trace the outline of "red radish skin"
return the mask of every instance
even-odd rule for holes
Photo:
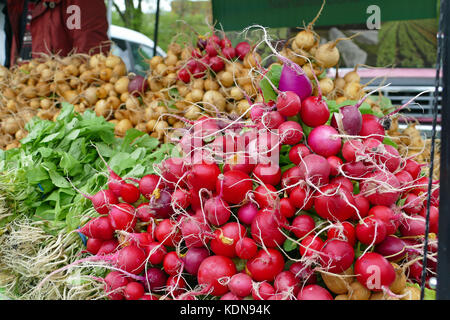
[[[256,165],[253,171],[253,175],[257,181],[261,181],[264,184],[275,186],[278,185],[281,180],[281,168],[276,164],[261,164],[261,163]]]
[[[301,214],[297,216],[296,216],[292,222],[290,230],[297,238],[302,239],[307,235],[311,233],[314,230],[315,226],[316,228],[314,219],[310,216],[305,214]]]
[[[328,230],[327,231],[327,238],[328,240],[337,239],[343,240],[348,242],[352,248],[356,243],[356,233],[355,228],[352,223],[348,222],[349,221],[344,221],[344,222],[337,224],[336,223],[336,227],[333,227]]]
[[[404,205],[400,208],[409,215],[412,215],[419,214],[423,207],[423,198],[419,197],[413,193],[409,193],[402,197],[402,199],[405,199]]]
[[[270,111],[268,112],[263,114],[261,118],[261,122],[260,122],[259,126],[261,129],[272,130],[278,129],[281,124],[285,122],[285,118],[277,111]]]
[[[105,215],[109,213],[111,206],[119,203],[119,201],[115,194],[111,190],[107,189],[98,192],[93,196],[82,195],[91,201],[95,210],[101,215]]]
[[[161,180],[159,176],[155,174],[148,174],[150,175],[146,175],[140,179],[139,184],[139,190],[140,192],[145,198],[150,199],[155,189],[159,187],[160,180]]]
[[[343,143],[342,150],[342,155],[346,162],[356,161],[357,156],[363,155],[364,145],[360,140],[348,140]]]
[[[124,296],[126,300],[138,300],[145,294],[145,290],[144,286],[140,283],[135,281],[132,281],[127,284],[124,290]]]
[[[109,189],[114,193],[116,197],[120,197],[120,190],[122,186],[123,183],[125,183],[124,180],[113,171],[111,170],[109,170],[110,174],[108,180],[108,189]]]
[[[235,170],[230,170],[222,175],[217,179],[216,185],[216,189],[222,196],[223,200],[231,204],[238,204],[242,202],[246,197],[248,192],[250,192],[253,188],[252,181],[248,175],[241,171]]]
[[[278,274],[283,270],[284,266],[284,260],[282,255],[277,249],[269,248],[266,250],[262,249],[258,251],[256,255],[251,259],[247,261],[246,268],[247,272],[253,280],[258,282],[263,281],[273,281]]]
[[[370,209],[370,204],[366,197],[365,197],[361,194],[357,194],[359,195],[354,196],[355,203],[357,210],[351,219],[354,220],[358,220],[362,219],[367,216]]]
[[[160,243],[155,241],[151,243],[145,247],[145,252],[149,262],[153,265],[157,265],[163,262],[164,258],[165,257],[167,253],[167,249]]]
[[[228,282],[228,287],[232,293],[239,297],[245,297],[251,294],[253,286],[253,282],[251,277],[248,275],[244,273],[237,273],[231,277],[229,284]]]
[[[287,121],[282,123],[282,124],[278,126],[278,131],[280,136],[280,140],[282,144],[289,145],[294,145],[298,143],[302,140],[303,136],[303,131],[301,126],[298,122],[292,121]]]
[[[96,255],[98,256],[107,255],[108,255],[115,252],[119,247],[119,242],[115,239],[112,239],[108,240],[104,240]]]
[[[252,291],[252,298],[255,300],[266,300],[270,299],[271,296],[275,295],[275,291],[274,287],[270,284],[268,282],[264,281],[265,282],[260,282],[255,284]]]
[[[199,217],[184,216],[180,223],[180,228],[182,235],[184,241],[187,247],[201,247],[205,244],[209,243],[210,239],[209,236],[212,232],[209,226],[205,220]]]
[[[225,224],[229,219],[231,215],[231,211],[230,207],[227,202],[219,197],[213,197],[215,198],[208,199],[205,203],[204,207],[205,215],[209,223],[214,224],[212,225],[219,226]]]
[[[320,258],[323,268],[329,272],[334,273],[341,273],[348,269],[353,263],[354,258],[355,254],[353,247],[347,241],[336,239],[332,239],[326,241],[320,251]]]
[[[362,194],[366,196],[369,201],[372,205],[383,205],[389,207],[395,203],[398,199],[400,195],[400,184],[397,178],[392,173],[383,171],[376,171],[378,172],[371,173],[365,176],[365,179],[360,184],[360,190]]]
[[[182,236],[175,222],[171,219],[164,219],[158,223],[155,229],[155,237],[157,241],[161,243],[165,246],[172,247],[176,247],[178,243],[182,242]]]
[[[229,222],[224,225],[220,228],[215,230],[214,235],[216,236],[211,240],[210,245],[211,251],[213,251],[216,255],[220,255],[232,258],[236,257],[236,245],[239,240],[245,237],[246,231],[245,227],[238,223],[234,222]]]
[[[330,166],[330,175],[332,176],[336,176],[340,174],[340,168],[343,164],[343,160],[336,156],[330,156],[326,158]]]
[[[116,230],[132,231],[136,225],[137,221],[135,214],[135,208],[131,205],[127,203],[120,203],[112,207],[108,216],[110,220],[112,227]]]
[[[239,221],[247,225],[251,225],[251,224],[253,220],[256,216],[258,212],[258,208],[257,205],[252,202],[247,202],[239,208],[237,213]]]
[[[231,278],[236,272],[236,266],[230,258],[222,256],[214,255],[216,256],[210,256],[203,260],[199,267],[197,277],[199,285],[204,285],[208,288],[212,289],[211,295],[216,296],[221,296],[228,292],[229,290],[227,286],[219,283],[218,279]]]
[[[300,244],[299,252],[302,257],[309,257],[317,255],[319,255],[320,251],[324,245],[324,241],[319,237],[315,234],[313,233],[304,237]]]
[[[169,191],[165,190],[158,190],[158,191],[150,200],[149,204],[155,218],[162,219],[169,218],[173,213],[173,209],[171,205],[172,199],[172,197]]]
[[[414,180],[418,178],[420,174],[421,170],[421,166],[414,160],[410,159],[407,159],[405,165],[404,170],[406,170],[410,174],[413,179]]]
[[[306,286],[301,289],[297,297],[297,300],[333,300],[333,297],[329,291],[324,288],[320,286],[315,284],[311,284]]]
[[[288,218],[292,218],[295,214],[297,209],[296,208],[293,204],[289,198],[282,198],[279,203],[280,207],[280,212],[284,217]]]
[[[274,248],[282,245],[286,238],[283,232],[280,230],[282,226],[281,215],[277,212],[264,211],[260,211],[252,222],[251,227],[251,231],[252,237],[258,244],[263,245],[269,248]]]
[[[321,156],[326,157],[337,155],[341,149],[341,139],[338,132],[333,127],[326,125],[321,125],[316,127],[312,130],[308,136],[308,145],[312,151]]]
[[[399,230],[402,236],[407,237],[421,236],[425,234],[426,220],[423,216],[417,215],[413,215],[415,216],[404,217],[401,222],[399,226]]]
[[[252,239],[247,237],[243,237],[236,242],[236,248],[235,246],[236,255],[240,258],[246,260],[253,258],[256,254],[258,250],[258,248],[256,242]]]
[[[165,272],[158,268],[155,267],[151,267],[146,270],[144,284],[146,290],[150,292],[158,292],[164,289],[165,286],[167,281],[167,276]]]
[[[104,240],[111,240],[114,236],[114,229],[111,224],[110,219],[106,216],[101,216],[92,219],[88,222],[81,228],[77,231],[83,234],[89,238],[94,238]]]
[[[176,208],[186,209],[190,206],[191,198],[191,194],[186,190],[179,188],[181,189],[176,189],[172,194],[172,199],[171,204]]]
[[[245,56],[250,52],[251,48],[250,44],[249,43],[244,41],[237,44],[235,48],[236,54],[236,55],[241,61],[244,60]]]
[[[396,173],[395,174],[395,175],[399,182],[401,188],[406,188],[410,186],[412,184],[413,180],[412,176],[411,175],[408,171],[404,170],[403,170]]]
[[[362,243],[366,245],[377,244],[381,243],[385,239],[387,235],[386,227],[386,223],[382,220],[373,216],[368,216],[361,221],[356,227],[356,238]]]
[[[258,203],[259,208],[263,209],[264,208],[275,208],[278,203],[277,201],[278,197],[277,189],[271,185],[260,185],[255,189],[253,193],[255,201]]]
[[[198,269],[203,260],[210,256],[208,249],[207,249],[203,247],[192,247],[187,250],[187,251],[185,256],[181,258],[184,263],[184,268],[189,274],[193,275],[197,275]]]
[[[379,118],[373,115],[369,114],[365,114],[363,115],[362,116],[362,126],[359,135],[365,137],[370,137],[378,140],[382,142],[385,136],[385,131],[383,127],[380,123]]]
[[[90,238],[87,241],[86,246],[86,250],[90,253],[94,255],[96,255],[99,250],[101,247],[104,241],[100,239]]]
[[[396,277],[396,274],[394,268],[390,262],[380,254],[373,252],[369,252],[359,257],[356,261],[354,267],[354,272],[358,281],[364,286],[370,290],[375,291],[381,291],[388,288],[394,281]]]
[[[354,199],[353,194],[346,189],[337,184],[328,184],[320,189],[321,194],[317,195],[314,201],[314,206],[318,215],[323,218],[333,221],[344,221],[348,219],[354,215],[356,211],[356,204]]]
[[[314,128],[324,124],[328,121],[330,116],[330,112],[327,105],[324,100],[323,100],[318,97],[314,96],[310,96],[305,99],[302,99],[302,104],[300,112],[300,116],[302,121],[308,126]]]
[[[300,111],[301,107],[301,102],[299,97],[295,92],[289,91],[285,91],[287,92],[280,92],[277,99],[276,105],[277,111],[281,113],[283,116],[290,117],[297,115]]]
[[[374,251],[380,254],[390,261],[397,262],[404,258],[407,254],[405,242],[401,239],[393,235],[388,235],[382,242],[376,245]]]
[[[429,222],[429,231],[432,233],[438,234],[439,224],[439,209],[435,206],[431,205],[430,207]],[[427,210],[425,206],[421,209],[420,215],[425,218],[426,218]]]
[[[307,155],[311,154],[311,151],[303,144],[297,144],[290,149],[289,153],[289,157],[290,161],[296,165],[298,165],[301,163],[301,159]]]
[[[126,276],[121,273],[117,271],[110,271],[106,276],[104,280],[105,280],[105,292],[109,294],[108,295],[109,299],[114,300],[123,300],[124,298],[123,292],[129,281]]]
[[[385,222],[387,236],[395,233],[400,223],[400,214],[396,214],[392,209],[384,206],[374,206],[369,210],[368,214],[369,216],[373,216]]]
[[[291,271],[285,270],[287,271],[283,271],[277,275],[274,281],[274,287],[277,293],[284,293],[289,296],[290,295],[298,296],[297,295],[300,289],[300,282]]]
[[[296,93],[302,102],[302,109],[305,100],[312,95],[312,86],[311,82],[301,67],[288,59],[280,55],[277,56],[283,61],[283,65],[278,86],[279,90],[284,92],[291,91]]]
[[[216,182],[217,178],[221,172],[217,164],[213,163],[203,163],[199,164],[194,164],[190,170],[188,174],[188,184],[193,188],[197,190],[204,188],[211,191],[214,191],[216,187]]]
[[[141,273],[145,269],[146,256],[145,251],[141,249],[134,245],[130,245],[125,247],[118,251],[117,260],[117,266],[121,269],[125,271],[136,275]]]
[[[289,271],[291,271],[300,282],[305,285],[314,284],[317,282],[317,278],[316,274],[311,267],[306,265],[303,263],[298,261],[291,264],[290,268],[289,266]]]
[[[283,188],[286,188],[286,192],[289,194],[293,189],[296,186],[301,184],[303,182],[300,180],[304,180],[303,176],[304,172],[300,169],[301,168],[296,166],[291,168],[290,168],[283,173],[281,179],[281,184]]]
[[[352,183],[350,179],[343,176],[337,176],[339,177],[335,177],[330,180],[330,184],[335,184],[339,185],[343,188],[352,193],[353,193],[354,189],[353,183]]]
[[[221,300],[225,300],[229,301],[234,300],[242,300],[242,298],[238,297],[238,296],[231,292],[227,292],[227,293],[223,295],[220,299]]]
[[[300,178],[309,182],[317,186],[326,185],[329,181],[329,177],[331,169],[329,164],[326,158],[320,155],[314,154],[310,154],[305,157],[299,166]]]
[[[168,158],[161,162],[158,166],[160,170],[160,175],[163,179],[164,183],[171,187],[173,187],[176,185],[183,187],[184,183],[180,179],[184,176],[187,171],[187,167],[184,162],[182,158]]]
[[[353,178],[360,178],[364,176],[369,172],[370,172],[369,167],[365,165],[363,161],[354,161],[352,162],[348,162],[343,164],[341,168],[346,177]]]

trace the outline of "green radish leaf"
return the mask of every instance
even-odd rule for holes
[[[49,175],[51,180],[56,187],[61,188],[70,188],[71,186],[69,182],[61,175],[55,171],[49,171]]]
[[[396,207],[403,207],[405,203],[407,198],[406,197],[402,197],[404,198],[401,198],[398,200],[396,205],[398,206]]]
[[[283,245],[283,249],[287,252],[289,252],[295,250],[298,246],[299,245],[295,242],[287,238]]]
[[[276,101],[277,99],[277,94],[273,88],[272,85],[278,88],[279,82],[281,75],[282,70],[282,66],[278,64],[273,64],[270,68],[265,77],[261,80],[259,84],[263,94],[264,99],[266,102],[271,101]]]
[[[390,145],[395,148],[398,149],[398,145],[392,140],[388,137],[385,137],[383,140],[383,144]]]

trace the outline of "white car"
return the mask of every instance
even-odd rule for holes
[[[154,42],[144,34],[130,29],[114,25],[110,25],[110,31],[109,29],[110,38],[113,42],[112,49],[113,54],[121,57],[127,66],[128,71],[138,74],[145,75],[150,68],[147,61],[153,57],[154,49]],[[160,56],[165,56],[167,53],[158,46],[155,53]]]

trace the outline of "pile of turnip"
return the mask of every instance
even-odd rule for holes
[[[341,107],[337,112],[330,112],[321,92],[314,96],[312,82],[299,65],[279,55],[283,65],[275,101],[250,101],[247,111],[238,117],[214,112],[194,120],[182,119],[187,125],[173,132],[172,139],[177,138],[178,153],[154,165],[157,173],[138,178],[120,177],[109,168],[108,186],[93,195],[83,195],[90,200],[97,214],[76,231],[87,237],[86,248],[87,256],[65,267],[97,263],[110,271],[105,278],[100,278],[110,299],[146,300],[169,299],[185,300],[206,299],[237,300],[350,300],[419,299],[423,260],[426,210],[428,198],[428,177],[414,159],[402,157],[397,149],[386,142],[385,118],[379,118],[371,114],[361,114],[359,107],[371,94],[364,95],[357,103]],[[439,207],[439,185],[434,181],[430,196],[430,211],[426,282],[436,274],[436,266]],[[258,65],[258,73],[265,75],[268,71]],[[54,276],[56,271],[46,277],[38,286]],[[311,129],[305,132],[302,124]]]

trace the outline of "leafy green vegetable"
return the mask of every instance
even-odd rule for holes
[[[279,82],[281,75],[282,70],[282,66],[277,64],[273,64],[270,68],[265,77],[261,80],[259,84],[263,94],[264,100],[267,102],[273,100],[271,101],[276,101],[277,99],[277,94],[273,88],[274,85],[277,89],[278,88]]]
[[[283,249],[287,252],[293,251],[294,250],[298,247],[297,243],[289,239],[286,239],[283,245]]]

